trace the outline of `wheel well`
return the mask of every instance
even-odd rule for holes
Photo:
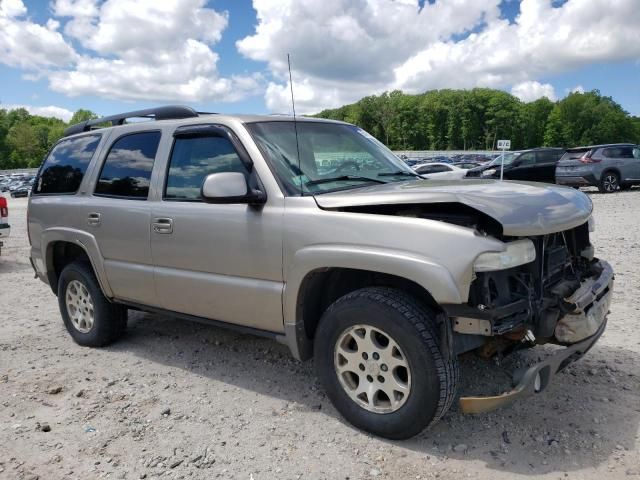
[[[615,173],[618,177],[621,182],[621,176],[620,172],[617,168],[613,167],[609,167],[602,171],[600,178],[602,181],[602,179],[607,173],[611,172]]]
[[[55,295],[57,294],[59,277],[62,271],[69,263],[76,261],[85,261],[90,263],[90,260],[85,250],[78,245],[70,242],[62,241],[58,241],[48,245],[47,264],[47,274],[50,285]]]
[[[366,287],[379,286],[391,287],[408,293],[421,303],[440,312],[441,309],[430,293],[417,283],[395,275],[363,270],[340,268],[327,268],[310,272],[303,281],[298,294],[296,313],[296,321],[301,323],[305,328],[296,330],[304,333],[308,342],[313,339],[321,317],[324,312],[334,301],[350,292]]]

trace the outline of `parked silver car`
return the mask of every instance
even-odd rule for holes
[[[620,189],[624,190],[640,183],[640,146],[632,144],[609,144],[572,148],[566,152],[558,163],[556,169],[556,183],[563,185],[568,185],[576,187],[585,186],[597,186],[602,193],[612,193]]]
[[[301,361],[314,357],[318,374],[334,406],[355,426],[388,438],[408,438],[437,421],[455,401],[459,354],[479,348],[503,353],[548,342],[564,347],[516,377],[514,389],[499,396],[460,398],[462,412],[480,413],[544,390],[557,372],[581,356],[595,343],[605,329],[613,285],[612,267],[595,257],[590,240],[592,203],[584,193],[562,187],[490,180],[439,181],[422,179],[378,141],[355,125],[311,118],[203,115],[187,107],[163,107],[89,121],[70,127],[42,164],[29,203],[28,218],[32,263],[37,276],[57,294],[63,321],[72,338],[80,345],[99,347],[121,338],[127,326],[127,309],[135,308],[229,327],[279,340]],[[150,117],[156,121],[125,123],[131,117]],[[114,127],[93,129],[109,121]]]

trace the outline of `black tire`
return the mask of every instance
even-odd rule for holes
[[[620,179],[618,174],[614,171],[607,171],[602,174],[600,182],[598,188],[601,193],[613,193],[617,191],[620,187]]]
[[[61,314],[65,327],[75,342],[79,345],[93,347],[101,347],[112,343],[124,335],[127,324],[127,309],[123,306],[112,303],[104,296],[90,264],[83,262],[73,262],[66,266],[61,273],[58,285],[58,301]],[[88,332],[81,332],[72,321],[66,303],[67,289],[70,283],[75,280],[79,282],[88,290],[93,306],[93,324]]]
[[[317,372],[328,396],[338,411],[351,423],[358,428],[389,439],[404,439],[412,437],[438,421],[450,407],[455,397],[458,379],[458,366],[456,358],[446,358],[441,350],[435,313],[404,292],[384,287],[368,287],[347,294],[332,304],[322,316],[314,341],[314,355]],[[342,385],[335,368],[334,359],[336,344],[343,333],[351,327],[362,324],[383,330],[401,349],[408,362],[410,370],[410,391],[404,403],[397,410],[387,413],[376,413],[368,410],[351,398]]]

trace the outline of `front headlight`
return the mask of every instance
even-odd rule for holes
[[[482,174],[483,178],[485,176],[493,176],[496,172],[498,170],[494,169],[483,170]]]
[[[506,243],[506,251],[498,252],[486,252],[479,255],[476,259],[474,266],[475,272],[482,272],[502,270],[507,269],[535,261],[536,253],[535,247],[532,241],[528,239],[524,239]]]
[[[588,231],[591,233],[595,231],[595,220],[593,216],[594,215],[591,215],[588,220]]]

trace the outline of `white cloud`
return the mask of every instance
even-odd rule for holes
[[[72,118],[73,112],[67,109],[60,107],[51,105],[47,106],[35,106],[31,105],[9,104],[11,105],[0,104],[0,109],[11,110],[21,109],[22,108],[27,110],[30,114],[39,116],[57,118],[67,122]]]
[[[290,101],[287,97],[286,53],[291,52],[294,81],[300,94],[298,102],[301,111],[313,111],[350,102],[369,94],[398,88],[413,93],[436,88],[470,88],[478,86],[506,88],[529,95],[553,95],[549,85],[542,85],[535,79],[574,69],[586,64],[640,58],[640,11],[637,0],[617,0],[613,6],[609,0],[570,0],[560,5],[549,0],[521,0],[519,14],[513,23],[499,16],[499,0],[460,0],[453,2],[425,2],[421,9],[417,0],[390,1],[380,0],[254,0],[253,4],[259,16],[255,33],[237,42],[238,50],[248,58],[266,62],[274,78],[265,95],[266,104],[275,111],[288,111]]]
[[[585,91],[584,87],[580,84],[576,86],[569,90],[569,93],[578,93],[582,94],[586,92]]]
[[[512,88],[510,93],[525,102],[529,102],[545,97],[553,101],[557,100],[554,88],[551,84],[547,83],[543,84],[536,81],[527,81],[514,85]]]
[[[521,0],[519,16],[511,22],[501,17],[500,0],[439,0],[435,2],[405,0],[252,0],[258,17],[254,33],[236,42],[239,53],[256,62],[256,72],[222,75],[219,69],[219,43],[233,19],[206,0],[50,0],[51,18],[38,24],[32,20],[22,0],[0,0],[0,63],[23,69],[25,80],[47,79],[52,90],[71,96],[96,95],[115,99],[157,101],[236,101],[261,92],[270,111],[283,112],[291,111],[286,57],[291,53],[295,94],[299,113],[307,113],[357,100],[363,96],[397,88],[413,94],[434,88],[469,88],[480,86],[509,89],[523,100],[555,95],[552,85],[540,83],[541,79],[591,63],[640,59],[640,9],[636,0],[569,0],[561,4],[550,0]]]
[[[255,74],[225,78],[219,75],[217,69],[218,55],[210,48],[219,41],[228,23],[228,14],[204,6],[206,0],[109,0],[100,4],[95,0],[56,0],[52,8],[58,17],[72,17],[65,25],[65,32],[80,42],[90,53],[81,55],[73,69],[55,71],[49,76],[52,89],[70,96],[97,94],[109,98],[136,100],[174,100],[195,102],[205,100],[235,101],[261,90],[262,76]]]
[[[255,73],[221,76],[217,70],[218,55],[213,49],[228,25],[228,14],[205,6],[207,0],[54,0],[50,6],[55,18],[49,19],[44,26],[31,21],[21,0],[0,0],[0,62],[30,71],[23,77],[29,79],[48,78],[51,89],[69,96],[94,95],[123,100],[152,100],[197,102],[206,100],[237,101],[249,95],[264,91],[263,75]],[[74,50],[72,41],[81,48]]]
[[[24,18],[28,11],[21,0],[0,0],[0,62],[10,66],[29,69],[72,64],[76,56],[74,50],[57,30],[59,25],[55,21],[49,22],[44,26],[32,22]]]

